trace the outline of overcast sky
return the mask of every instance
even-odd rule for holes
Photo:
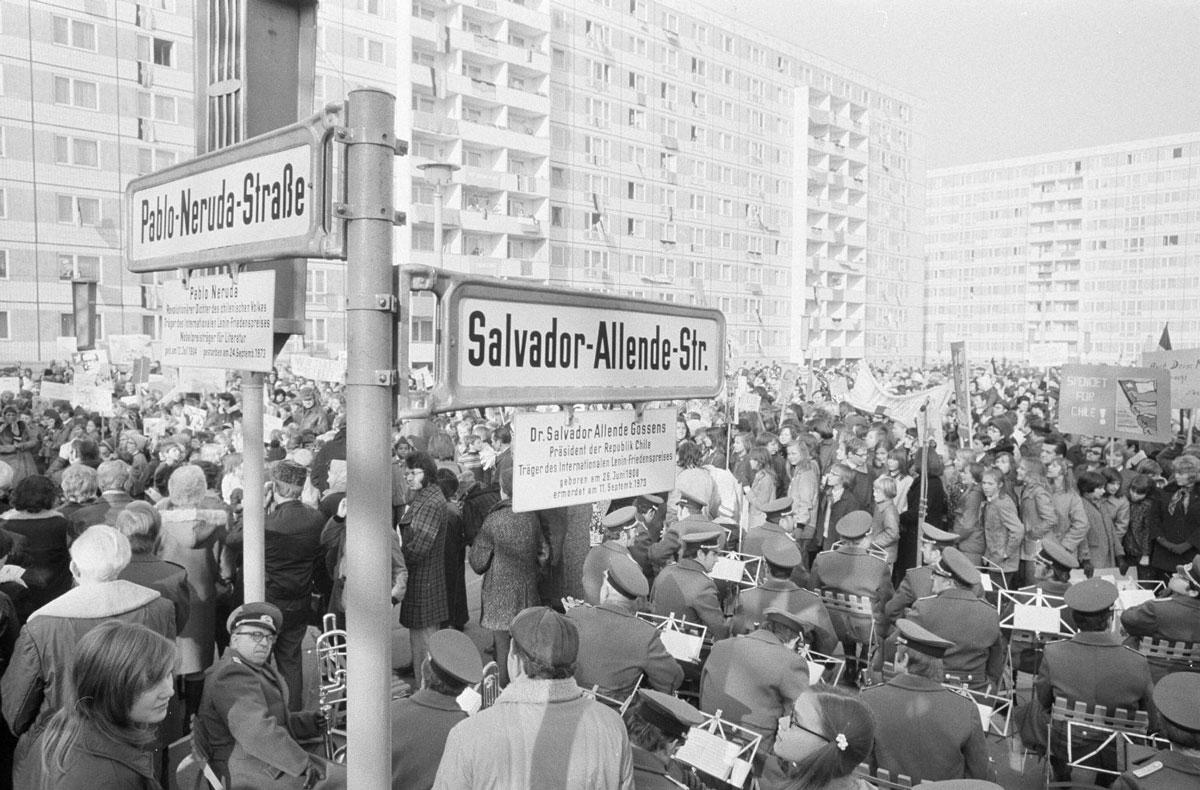
[[[924,98],[927,110],[921,130],[926,134],[928,167],[935,168],[1166,135],[1200,131],[1200,0],[702,0],[703,4],[782,35],[801,46]]]

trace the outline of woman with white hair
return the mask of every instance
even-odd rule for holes
[[[167,482],[168,496],[156,505],[162,520],[160,558],[183,566],[186,570],[190,596],[189,616],[178,638],[179,664],[178,674],[184,679],[183,699],[189,716],[199,704],[204,672],[215,660],[217,584],[220,578],[219,561],[220,549],[227,530],[228,515],[226,510],[206,507],[207,482],[204,470],[199,466],[187,464],[174,469]]]

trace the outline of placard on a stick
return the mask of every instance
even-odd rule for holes
[[[1174,434],[1171,423],[1171,377],[1167,370],[1147,367],[1123,367],[1103,365],[1067,365],[1063,367],[1059,409],[1059,425],[1062,432],[1083,435],[1165,442],[1172,441]]]

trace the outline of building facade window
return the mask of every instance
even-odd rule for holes
[[[94,24],[88,22],[57,16],[53,16],[53,41],[56,45],[67,46],[92,51],[96,51],[96,28]]]
[[[56,200],[57,214],[57,221],[61,223],[94,226],[100,224],[101,218],[100,199],[66,195],[58,195]]]
[[[11,340],[9,315],[8,311],[0,311],[0,340]]]
[[[99,168],[99,149],[97,141],[85,138],[75,138],[55,135],[54,141],[55,163],[94,168]]]
[[[55,76],[54,81],[54,103],[57,104],[92,110],[98,109],[98,87],[96,83],[77,79]]]

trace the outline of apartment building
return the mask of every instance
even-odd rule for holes
[[[551,6],[550,280],[581,288],[718,308],[727,315],[730,362],[765,360],[918,359],[921,351],[923,160],[914,126],[914,101],[741,22],[687,4],[625,0],[556,0]]]
[[[97,282],[97,335],[154,333],[153,291],[142,287],[141,278],[126,271],[124,260],[125,208],[122,192],[130,179],[189,158],[193,153],[192,4],[186,0],[148,0],[140,3],[107,0],[0,2],[0,360],[27,361],[63,358],[55,349],[56,338],[75,336],[70,282],[75,279]]]
[[[381,87],[398,95],[397,128],[409,131],[410,154],[396,162],[397,205],[408,210],[408,226],[397,230],[396,262],[719,308],[728,316],[730,360],[918,360],[921,352],[924,180],[918,101],[737,21],[673,0],[414,0],[407,7],[379,0],[343,0],[319,5],[314,110],[360,86]],[[0,358],[52,358],[56,336],[70,335],[69,278],[97,269],[104,332],[157,334],[155,276],[129,276],[122,265],[122,191],[130,179],[192,155],[192,2],[185,0],[90,0],[82,6],[61,0],[0,1],[4,79],[0,103],[1,146],[0,211],[8,212],[0,229],[0,275],[22,299],[0,296]],[[288,352],[333,355],[344,351],[344,264],[315,260],[308,263],[307,333],[289,343]],[[412,328],[414,362],[433,361],[433,305],[426,299],[415,304]],[[87,142],[70,141],[99,134],[124,153],[90,155]],[[456,168],[449,183],[436,187],[422,167],[443,164]],[[32,264],[35,248],[63,272],[61,281]],[[72,97],[72,78],[97,85],[95,101],[82,86],[82,106]],[[62,103],[52,103],[37,81],[61,84]],[[439,190],[444,232],[435,240],[433,217]],[[44,205],[35,218],[26,196],[36,192]],[[67,139],[50,152],[49,127]],[[72,42],[71,19],[79,23],[81,48]],[[33,156],[34,136],[46,151]]]
[[[1195,347],[1200,337],[1200,135],[1189,134],[929,171],[926,359],[948,360],[948,342],[965,339],[970,358],[1060,363],[1066,361],[1136,363],[1145,348],[1154,347],[1167,321],[1175,347]]]

